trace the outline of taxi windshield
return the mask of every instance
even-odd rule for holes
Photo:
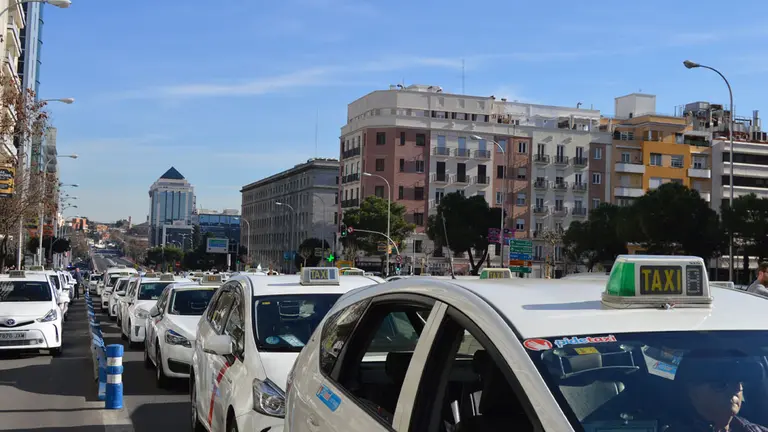
[[[49,279],[54,287],[58,290],[62,287],[60,287],[60,282],[59,278],[55,275],[51,275],[50,274]]]
[[[156,300],[159,298],[166,286],[174,282],[142,282],[140,286],[138,295],[136,300]]]
[[[50,287],[46,282],[38,281],[9,281],[0,281],[0,302],[40,302],[52,300],[52,293]]]
[[[169,314],[180,315],[201,316],[205,311],[213,295],[216,291],[215,287],[210,289],[201,289],[174,291]]]
[[[115,274],[117,275],[110,276],[110,277],[106,286],[109,287],[113,287],[118,279],[119,279],[125,276],[119,274]]]
[[[607,430],[680,431],[719,430],[768,431],[768,388],[766,378],[768,367],[768,331],[728,331],[706,332],[686,331],[678,332],[578,335],[526,340],[525,345],[531,358],[576,430]]]
[[[254,332],[256,345],[261,352],[300,352],[302,348],[307,342],[317,326],[340,296],[340,294],[298,294],[294,295],[281,295],[258,297],[254,298]]]

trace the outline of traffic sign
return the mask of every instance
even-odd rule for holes
[[[533,272],[531,267],[517,266],[518,267],[509,267],[510,271],[514,273],[529,273]]]
[[[323,248],[321,248],[317,247],[319,248],[314,248],[314,256],[317,257],[322,257],[323,255]]]
[[[350,233],[354,233],[354,228],[352,226],[348,226],[350,227],[347,227],[347,232]]]
[[[511,267],[529,267],[532,265],[531,261],[517,260],[510,260],[508,265]]]
[[[530,253],[510,252],[509,255],[509,259],[512,260],[532,261],[533,257],[534,256]]]
[[[522,240],[514,239],[510,241],[510,254],[515,253],[531,254],[533,250],[533,246],[532,241],[528,240]]]
[[[399,264],[403,263],[402,262],[402,257],[401,255],[397,255],[396,258],[396,262]]]

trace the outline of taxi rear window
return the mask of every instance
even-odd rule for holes
[[[532,360],[576,430],[594,431],[611,430],[637,430],[648,431],[709,430],[709,426],[730,422],[731,428],[743,426],[742,430],[764,430],[749,425],[768,425],[768,342],[768,331],[729,331],[707,332],[686,331],[677,332],[575,335],[548,338],[526,339],[523,343]],[[691,424],[703,427],[690,429]]]

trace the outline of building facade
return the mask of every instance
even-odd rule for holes
[[[589,153],[594,145],[610,146],[610,134],[599,131],[600,113],[594,110],[519,103],[497,98],[443,93],[439,86],[414,85],[409,87],[391,86],[389,90],[375,91],[348,105],[348,123],[341,128],[340,203],[338,212],[359,206],[362,199],[371,194],[386,198],[388,182],[392,190],[392,200],[406,207],[408,221],[417,225],[412,238],[407,241],[408,249],[402,252],[407,270],[440,274],[447,271],[448,263],[443,251],[436,249],[425,233],[427,217],[436,212],[442,197],[451,192],[484,197],[489,205],[506,209],[505,227],[511,229],[515,238],[536,240],[536,233],[546,229],[566,228],[570,221],[586,218],[591,188],[586,187],[590,171]],[[468,271],[468,257],[457,257],[455,268],[461,272]],[[359,256],[362,265],[380,263],[380,258]],[[535,240],[537,247],[534,254],[544,258],[546,245]],[[492,263],[502,252],[498,245],[489,253]]]
[[[22,4],[26,17],[26,25],[20,30],[20,39],[22,50],[22,54],[18,60],[17,73],[24,88],[34,91],[37,97],[39,93],[42,46],[43,46],[42,33],[44,23],[43,18],[44,3],[38,2],[31,2]]]
[[[288,268],[286,258],[307,238],[323,239],[333,247],[336,229],[339,219],[338,213],[339,163],[336,159],[315,158],[282,172],[247,185],[241,189],[242,199],[242,217],[246,221],[241,230],[241,245],[247,245],[250,230],[250,253],[251,265],[269,266],[284,269]]]
[[[229,209],[219,212],[213,210],[199,209],[192,217],[193,225],[199,226],[200,231],[203,236],[209,233],[216,238],[225,238],[229,240],[229,245],[230,253],[237,253],[241,240],[241,217],[238,210]],[[184,248],[186,249],[191,246],[191,238],[184,240]]]
[[[7,10],[0,18],[6,23],[6,30],[0,40],[0,47],[2,47],[3,59],[3,67],[0,73],[4,76],[11,77],[21,88],[21,82],[18,69],[19,60],[23,54],[23,46],[21,40],[21,31],[25,28],[26,20],[25,5],[18,2],[14,2],[10,0],[0,0],[0,10]],[[10,137],[0,140],[0,160],[8,160],[17,156],[17,152],[16,145]]]
[[[150,229],[149,236],[151,247],[167,244],[169,235],[173,237],[172,241],[181,243],[184,235],[191,235],[193,229],[192,222],[192,216],[195,206],[194,187],[172,166],[150,187],[149,194],[150,202],[149,219]]]

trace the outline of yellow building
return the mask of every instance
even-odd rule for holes
[[[602,127],[613,132],[611,187],[611,202],[620,205],[627,205],[647,191],[669,182],[677,182],[698,191],[709,202],[711,190],[711,141],[708,134],[694,131],[688,120],[683,117],[659,114],[655,112],[655,95],[631,94],[616,99],[616,118],[604,118]]]

